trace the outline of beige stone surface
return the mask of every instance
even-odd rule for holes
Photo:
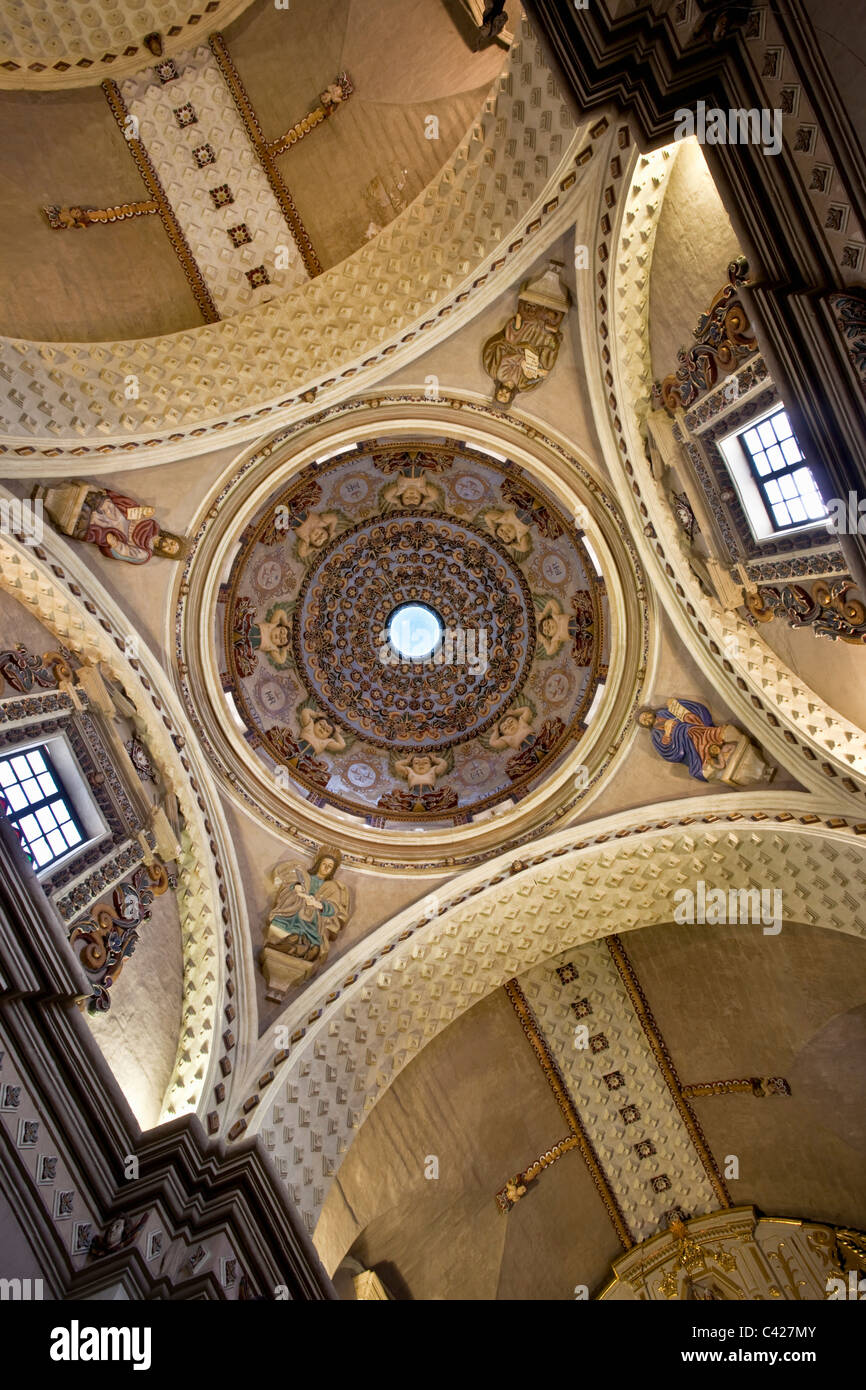
[[[340,1258],[343,1245],[368,1268],[373,1266],[399,1298],[572,1298],[579,1282],[596,1294],[621,1247],[578,1153],[568,1153],[536,1180],[508,1216],[495,1219],[494,1192],[567,1130],[503,991],[495,992],[440,1034],[402,1073],[364,1123],[325,1204],[315,1240],[326,1261]],[[792,1086],[792,1097],[725,1095],[692,1102],[712,1151],[721,1168],[731,1154],[739,1159],[739,1178],[728,1181],[734,1205],[753,1203],[765,1212],[859,1226],[866,1220],[862,1182],[864,1035],[864,944],[832,933],[787,924],[778,938],[765,937],[751,927],[663,926],[625,936],[624,944],[683,1083],[756,1075],[783,1075]],[[437,1186],[423,1178],[423,1158],[432,1152],[441,1160]]]
[[[700,313],[706,312],[715,294],[727,281],[727,265],[741,250],[696,140],[682,141],[662,206],[653,257],[649,301],[649,329],[653,376],[662,379],[677,368],[677,348],[694,344],[692,333]]]
[[[150,920],[142,924],[135,950],[111,990],[111,1009],[106,1013],[87,1017],[95,1037],[142,1130],[160,1123],[163,1102],[175,1064],[181,1022],[183,983],[183,965],[180,923],[175,895],[170,890],[152,903]]]

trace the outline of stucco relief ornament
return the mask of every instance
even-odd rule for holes
[[[563,263],[552,260],[543,274],[523,286],[518,296],[517,311],[501,331],[487,340],[482,351],[484,369],[494,382],[494,401],[506,407],[511,405],[516,394],[534,389],[542,383],[555,366],[562,340],[560,326],[570,306],[570,296],[558,273]]]
[[[638,716],[638,723],[651,731],[651,739],[656,752],[667,761],[685,763],[692,778],[705,781],[720,781],[733,786],[742,786],[771,780],[776,770],[766,764],[746,734],[733,724],[716,725],[709,708],[698,702],[670,697],[665,708],[643,710]]]
[[[185,544],[183,538],[163,530],[154,517],[155,508],[113,491],[78,479],[53,486],[36,488],[34,496],[43,500],[45,512],[57,530],[70,537],[97,545],[103,555],[132,564],[146,564],[154,554],[178,560],[184,556]]]
[[[273,871],[272,878],[276,892],[266,927],[261,962],[269,999],[281,1001],[289,990],[307,980],[321,965],[328,955],[331,940],[348,921],[350,913],[350,896],[347,886],[333,881],[341,858],[338,850],[324,849],[319,852],[311,870],[294,861],[280,862]]]

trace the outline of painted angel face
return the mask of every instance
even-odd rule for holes
[[[499,731],[501,735],[506,735],[516,730],[518,726],[517,718],[510,714],[503,717],[499,722]]]
[[[320,548],[326,544],[329,538],[329,534],[327,529],[323,524],[318,524],[312,528],[309,534],[309,541],[312,546],[316,548]]]
[[[319,877],[327,879],[335,872],[336,864],[333,858],[325,856],[318,863],[317,869]]]
[[[323,717],[319,717],[314,721],[313,728],[315,733],[319,738],[324,739],[330,738],[334,732],[334,727],[330,721]]]
[[[415,755],[412,760],[412,766],[413,770],[419,773],[425,773],[431,770],[432,766],[432,759],[426,755]]]
[[[422,490],[418,485],[413,485],[404,489],[402,495],[404,503],[408,506],[416,506],[421,504],[425,498]]]
[[[288,646],[290,637],[289,631],[285,623],[280,622],[275,624],[272,630],[272,642],[275,647],[282,649]]]
[[[540,630],[544,636],[553,637],[556,632],[556,625],[554,619],[548,615],[540,624]]]
[[[512,522],[499,522],[496,526],[496,532],[499,538],[504,544],[509,545],[516,543],[518,538],[516,529]]]

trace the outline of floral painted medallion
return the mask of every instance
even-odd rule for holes
[[[278,785],[300,787],[312,803],[329,804],[380,825],[417,821],[456,825],[505,799],[518,800],[532,790],[573,750],[598,684],[606,675],[606,595],[577,526],[535,480],[514,465],[452,442],[401,440],[368,442],[305,470],[266,505],[243,533],[228,582],[221,589],[222,620],[219,627],[222,680],[250,744],[271,768]],[[435,651],[409,661],[391,644],[388,626],[395,612],[412,603],[434,614],[443,634]]]

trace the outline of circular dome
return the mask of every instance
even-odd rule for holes
[[[295,614],[296,665],[319,704],[344,729],[379,747],[427,751],[450,747],[488,728],[522,686],[535,645],[531,595],[521,573],[494,539],[461,522],[409,513],[363,523],[335,541],[304,582]],[[414,646],[420,637],[430,644],[402,657],[389,638],[389,624],[396,618],[398,632]]]
[[[278,785],[298,788],[308,799],[383,826],[419,822],[458,825],[502,801],[515,802],[528,794],[573,750],[606,667],[603,581],[586,550],[580,529],[536,479],[515,465],[454,442],[399,439],[364,442],[301,471],[259,511],[243,532],[221,599],[222,686],[249,744],[277,775]]]
[[[408,661],[422,661],[441,647],[446,632],[440,615],[430,607],[416,602],[407,602],[399,605],[392,613],[387,624],[387,637],[394,652]]]

